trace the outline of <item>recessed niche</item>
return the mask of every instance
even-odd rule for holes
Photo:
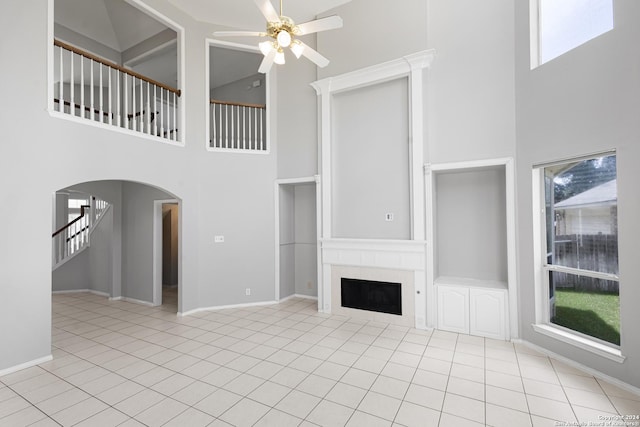
[[[434,188],[435,276],[469,279],[473,281],[489,283],[495,286],[497,282],[507,288],[508,274],[505,166],[501,165],[476,168],[439,171],[434,174]]]

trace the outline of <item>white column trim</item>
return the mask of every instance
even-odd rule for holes
[[[331,265],[325,258],[325,245],[334,242],[332,230],[332,126],[331,115],[333,94],[402,78],[408,78],[410,158],[411,241],[415,241],[422,245],[420,253],[424,254],[425,227],[425,202],[424,179],[422,168],[424,157],[425,130],[424,85],[424,70],[430,67],[435,55],[435,50],[431,49],[418,52],[390,61],[340,75],[319,80],[311,84],[319,97],[319,171],[322,178],[321,195],[321,214],[318,218],[320,235],[323,242],[319,270],[318,294],[320,311],[331,312]],[[426,308],[427,300],[424,267],[416,270],[415,281],[416,296],[415,301],[416,326],[420,328],[426,327]]]

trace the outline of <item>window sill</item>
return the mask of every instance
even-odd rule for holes
[[[619,350],[583,337],[550,325],[538,324],[533,324],[532,326],[535,331],[544,335],[567,343],[579,348],[609,359],[618,363],[623,363],[626,358]]]

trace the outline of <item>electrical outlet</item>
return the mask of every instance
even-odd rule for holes
[[[385,221],[389,222],[393,221],[394,217],[394,214],[392,213],[386,213],[385,216]]]
[[[310,281],[308,281],[307,286],[308,289],[312,289],[312,282]]]
[[[217,243],[223,243],[224,241],[224,236],[222,235],[218,235],[214,236],[214,242]]]
[[[251,294],[251,290],[250,288],[246,288],[245,293],[246,296],[250,296]]]

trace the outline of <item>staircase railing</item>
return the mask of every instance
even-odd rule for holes
[[[110,206],[108,202],[92,197],[89,205],[82,205],[80,208],[80,215],[61,228],[57,230],[52,234],[53,258],[53,267],[54,269],[65,262],[90,244],[90,236],[92,230],[104,213]]]
[[[267,151],[266,126],[266,106],[260,104],[238,103],[215,100],[211,99],[210,104],[210,147],[215,149],[249,151]]]
[[[131,130],[173,141],[178,141],[178,99],[181,94],[180,90],[159,82],[58,40],[54,40],[54,70],[56,77],[54,88],[54,101],[57,111],[77,117]]]

